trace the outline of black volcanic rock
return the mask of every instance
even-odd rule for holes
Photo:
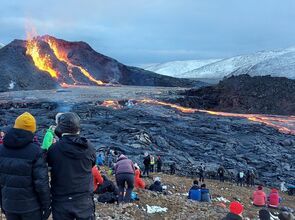
[[[83,75],[80,69],[75,66],[80,66],[89,72],[94,79],[109,83],[117,83],[125,85],[155,86],[188,87],[195,86],[203,84],[201,82],[164,76],[138,68],[128,66],[124,65],[113,59],[96,52],[86,42],[69,42],[46,35],[41,37],[36,38],[41,49],[40,53],[48,55],[52,62],[52,67],[60,73],[59,79],[55,80],[46,72],[40,70],[35,66],[31,57],[26,54],[26,41],[15,40],[0,50],[0,73],[1,81],[0,83],[1,91],[5,91],[9,90],[9,85],[11,85],[10,89],[17,90],[44,89],[49,89],[56,88],[60,83],[75,84],[69,75],[69,70],[68,65],[57,58],[52,50],[46,40],[50,40],[54,41],[59,49],[65,53],[68,60],[74,65],[71,73],[78,82],[83,85],[97,85]]]
[[[259,76],[251,77],[248,75],[241,75],[239,76],[234,76],[226,78],[217,85],[205,87],[198,89],[192,89],[181,93],[184,97],[176,100],[175,102],[179,103],[184,106],[213,110],[230,112],[247,113],[277,114],[288,115],[295,115],[295,80],[293,80],[281,77]]]

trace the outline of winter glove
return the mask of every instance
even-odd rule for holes
[[[49,207],[42,210],[42,220],[47,220],[49,217],[51,213],[51,207]]]

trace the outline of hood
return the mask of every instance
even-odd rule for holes
[[[273,188],[272,190],[271,188],[271,193],[278,193],[278,190]]]
[[[33,142],[34,135],[32,132],[20,129],[13,128],[8,131],[8,132],[5,136],[3,141],[3,145],[8,148],[15,149],[19,149],[24,147]]]
[[[121,154],[117,161],[124,160],[124,159],[128,159],[125,155]]]
[[[68,136],[63,136],[61,139],[61,145],[60,149],[62,152],[62,153],[68,157],[76,159],[79,159],[87,157],[87,158],[92,159],[92,150],[90,142],[85,138],[78,135],[70,135]]]

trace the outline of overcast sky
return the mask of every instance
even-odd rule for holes
[[[295,0],[45,0],[11,0],[1,1],[0,10],[0,42],[6,44],[16,38],[25,39],[26,26],[34,25],[39,35],[49,34],[63,39],[77,41],[82,40],[88,42],[93,48],[99,52],[117,59],[126,64],[138,64],[162,62],[176,60],[219,58],[248,53],[257,51],[295,46]]]

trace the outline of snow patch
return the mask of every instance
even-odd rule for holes
[[[15,88],[15,84],[17,84],[13,81],[12,80],[9,84],[8,89],[11,90]]]
[[[151,206],[147,205],[147,213],[151,214],[156,213],[167,212],[168,210],[169,209],[165,207],[163,208],[159,206]]]
[[[214,201],[222,202],[227,203],[231,202],[227,199],[221,196],[222,197],[218,197],[211,200]]]

